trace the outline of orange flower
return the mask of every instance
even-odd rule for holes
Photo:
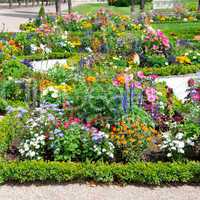
[[[15,45],[15,41],[14,40],[10,40],[8,41],[9,45]]]
[[[46,88],[52,84],[52,82],[48,80],[42,80],[40,83],[39,87],[40,91],[42,91]]]
[[[124,84],[125,83],[125,79],[124,75],[118,75],[116,79],[117,81],[118,82],[120,83],[118,84]]]
[[[85,78],[85,81],[88,83],[92,83],[96,81],[96,78],[92,76],[89,76]]]
[[[0,42],[0,50],[2,50],[4,46],[3,43]]]

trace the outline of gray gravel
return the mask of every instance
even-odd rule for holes
[[[0,186],[0,200],[200,200],[200,186],[186,186],[188,185],[173,187],[150,187],[134,186],[130,185],[125,187],[115,186],[117,185],[105,186],[92,186],[85,184],[70,184],[66,185],[42,185],[38,186],[36,185],[22,186],[8,185]]]

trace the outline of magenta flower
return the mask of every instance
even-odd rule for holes
[[[157,79],[158,77],[158,75],[154,74],[150,75],[147,77],[153,80]]]
[[[140,72],[137,72],[137,76],[141,79],[147,78],[146,77],[142,71],[138,71]]]
[[[169,48],[170,47],[169,43],[169,39],[167,37],[163,37],[162,40],[162,42],[164,46]]]

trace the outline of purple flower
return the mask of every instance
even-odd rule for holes
[[[97,143],[104,139],[105,137],[105,133],[101,131],[99,131],[96,129],[92,134],[92,140]]]
[[[122,98],[122,107],[125,113],[127,112],[128,105],[127,96],[127,92],[125,91]]]
[[[30,60],[24,59],[26,60],[24,60],[20,62],[30,68],[33,68],[33,66]]]

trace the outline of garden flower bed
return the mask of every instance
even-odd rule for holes
[[[43,181],[54,180],[59,181],[92,179],[97,181],[108,182],[117,181],[155,184],[177,182],[199,182],[195,177],[199,175],[200,141],[200,83],[198,74],[194,78],[187,79],[187,96],[181,100],[174,95],[173,89],[168,87],[165,83],[157,81],[164,75],[195,73],[200,70],[200,53],[197,47],[200,43],[182,44],[178,45],[159,30],[155,30],[141,21],[135,22],[130,18],[125,16],[118,16],[104,10],[99,10],[95,16],[82,17],[74,13],[63,17],[53,18],[48,16],[38,17],[32,22],[22,25],[23,31],[18,33],[0,33],[0,115],[5,117],[0,119],[0,157],[3,161],[0,173],[0,182],[12,180],[24,182],[39,180]],[[146,170],[141,176],[137,176],[138,170],[134,171],[134,167]],[[174,172],[180,169],[178,176],[169,177],[170,169]],[[38,166],[38,169],[34,168],[28,176],[27,172],[31,166]],[[51,179],[44,171],[50,169]],[[59,59],[60,63],[53,63],[51,59]],[[167,173],[166,177],[161,177],[160,173]],[[176,165],[170,161],[180,161]],[[64,171],[64,177],[60,176],[61,171]],[[131,174],[125,175],[125,169]],[[158,165],[162,170],[155,170]],[[156,173],[155,177],[148,173]],[[26,178],[22,178],[23,172]]]

